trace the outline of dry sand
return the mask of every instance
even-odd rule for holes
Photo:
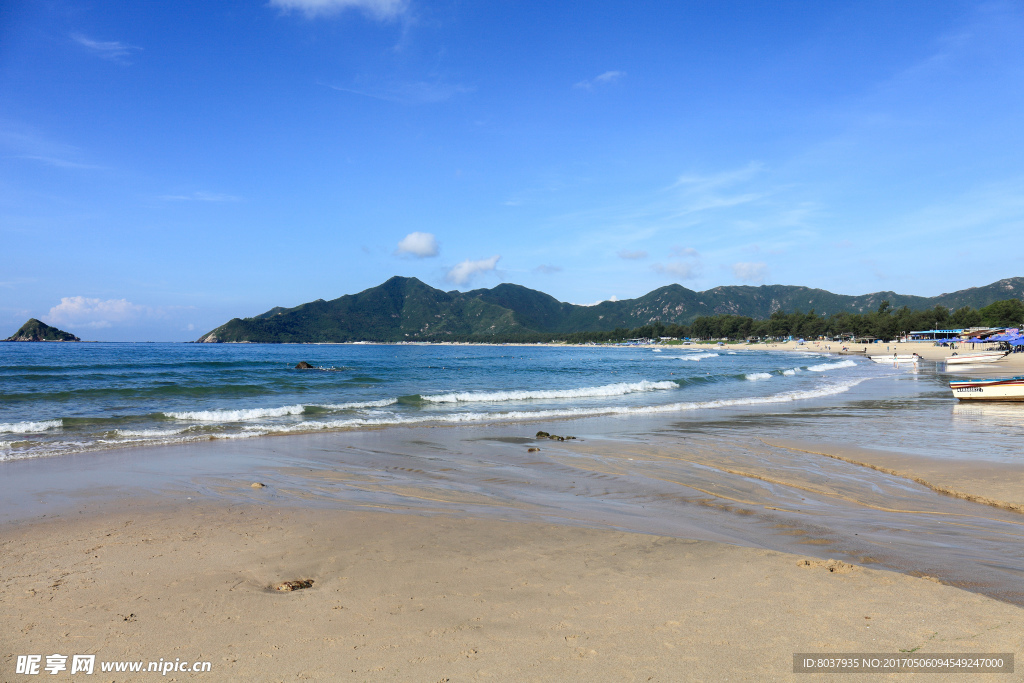
[[[0,535],[0,611],[5,627],[1,680],[32,680],[14,675],[14,654],[97,654],[97,660],[163,660],[210,661],[211,674],[168,674],[164,680],[271,681],[299,680],[406,681],[515,680],[520,681],[836,680],[836,675],[792,674],[794,652],[1016,652],[1024,639],[1024,613],[1020,608],[923,579],[845,565],[828,567],[821,561],[798,567],[799,556],[712,543],[549,525],[373,512],[325,511],[201,504],[157,505],[151,502],[120,505],[121,509],[6,526]],[[271,590],[279,581],[313,579],[313,587],[288,593]],[[99,674],[92,681],[153,680],[157,674]],[[971,675],[970,680],[1020,680],[1018,675]],[[962,676],[932,675],[926,680],[960,680]],[[902,677],[859,675],[856,680]]]

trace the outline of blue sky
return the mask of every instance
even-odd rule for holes
[[[1024,9],[1020,2],[578,2],[383,0],[282,0],[116,3],[13,0],[0,11],[0,337],[33,315],[90,340],[189,340],[234,317],[359,291],[400,273],[449,291],[515,282],[578,304],[635,297],[673,281],[696,290],[731,284],[799,284],[853,295],[882,290],[929,296],[1024,274]]]

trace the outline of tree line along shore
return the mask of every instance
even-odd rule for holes
[[[966,306],[952,311],[941,306],[915,312],[905,306],[895,310],[888,301],[883,301],[875,311],[862,314],[842,312],[831,315],[818,315],[813,310],[806,313],[777,311],[766,319],[755,319],[748,316],[724,314],[697,317],[689,324],[666,324],[656,321],[631,329],[619,328],[609,331],[594,331],[557,334],[519,333],[487,335],[439,335],[419,340],[428,342],[505,343],[615,343],[633,339],[684,338],[698,340],[778,340],[792,338],[816,339],[822,337],[834,339],[872,337],[885,341],[895,340],[912,331],[950,328],[991,327],[1024,327],[1024,301],[1009,299],[995,302],[979,309]]]

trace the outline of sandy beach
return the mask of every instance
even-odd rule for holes
[[[21,492],[22,514],[0,527],[0,614],[7,625],[2,680],[30,680],[14,674],[17,655],[95,654],[98,680],[149,680],[157,673],[99,673],[100,662],[209,662],[210,673],[169,672],[165,680],[282,681],[286,680],[423,681],[498,680],[835,680],[836,674],[793,674],[793,653],[1015,653],[1024,640],[1021,597],[993,598],[1000,590],[986,580],[894,570],[915,555],[883,555],[885,540],[874,540],[878,556],[870,557],[841,523],[848,516],[866,538],[869,525],[856,515],[877,515],[886,539],[898,524],[928,536],[927,524],[956,524],[971,533],[990,522],[997,537],[1022,532],[1021,466],[932,461],[886,452],[846,450],[802,440],[689,438],[683,449],[655,441],[592,438],[550,445],[521,437],[535,425],[384,430],[150,449],[152,461],[188,458],[193,472],[169,483],[138,468],[126,451],[54,480],[58,459],[9,463],[4,486]],[[666,500],[689,519],[662,528],[636,516]],[[673,487],[659,492],[646,483],[629,510],[615,512],[627,494],[615,488],[641,476]],[[522,480],[495,464],[521,457]],[[446,461],[412,463],[413,456],[443,450]],[[561,431],[587,433],[587,421],[555,423]],[[312,581],[295,592],[274,590],[286,581]],[[980,674],[970,680],[1009,680],[1020,674]],[[283,452],[305,460],[271,466]],[[103,487],[96,482],[111,471],[125,474]],[[462,456],[475,458],[484,474],[474,475]],[[962,680],[962,674],[933,674],[928,680]],[[544,492],[543,477],[565,497]],[[830,532],[821,527],[829,513],[836,519]],[[903,674],[876,674],[867,679],[900,678]],[[567,500],[591,500],[568,510]]]
[[[816,560],[798,567],[798,556],[713,543],[549,525],[366,512],[315,512],[250,505],[129,506],[125,509],[80,519],[65,517],[3,531],[3,608],[7,648],[20,653],[97,653],[99,660],[211,661],[210,674],[169,674],[166,680],[276,681],[281,680],[628,680],[781,680],[790,678],[793,652],[1014,652],[1022,642],[1021,608],[918,578]],[[272,590],[279,582],[299,579],[313,580],[312,588],[290,592]],[[124,673],[100,680],[144,680]]]

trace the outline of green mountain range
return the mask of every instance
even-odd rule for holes
[[[723,286],[698,293],[673,283],[633,300],[606,301],[591,307],[561,302],[544,293],[514,284],[502,284],[490,289],[443,292],[416,279],[395,276],[379,286],[329,301],[321,299],[291,308],[276,307],[253,318],[233,319],[201,337],[198,342],[269,342],[273,343],[371,341],[387,342],[455,339],[485,341],[489,338],[510,338],[635,328],[653,322],[688,324],[698,317],[721,314],[743,315],[762,320],[776,311],[814,311],[820,314],[873,312],[885,299],[895,308],[919,310],[941,306],[952,310],[967,306],[978,309],[1000,299],[1024,299],[1024,278],[1009,278],[987,285],[929,298],[886,292],[850,296],[799,286]]]
[[[77,336],[48,325],[34,318],[30,318],[14,335],[3,341],[67,341],[76,342],[81,341]]]

